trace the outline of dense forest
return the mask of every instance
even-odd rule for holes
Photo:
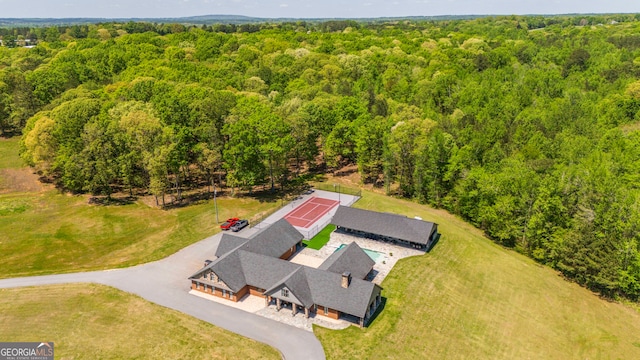
[[[257,185],[281,187],[310,169],[325,170],[356,164],[362,180],[394,194],[447,209],[480,227],[495,241],[561,271],[567,277],[607,297],[637,300],[640,296],[640,23],[637,15],[575,17],[495,17],[470,20],[432,21],[297,23],[187,26],[178,24],[116,23],[62,27],[2,29],[4,47],[0,47],[0,133],[22,132],[21,153],[26,162],[63,189],[109,196],[115,192],[153,194],[161,206],[167,193],[177,194],[188,186],[222,185],[249,189]],[[30,49],[18,45],[27,38],[38,44]]]

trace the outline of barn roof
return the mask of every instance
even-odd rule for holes
[[[339,206],[331,222],[334,225],[350,229],[397,239],[419,244],[428,244],[430,238],[433,232],[437,230],[437,224],[430,222],[390,213],[383,213],[343,206]]]

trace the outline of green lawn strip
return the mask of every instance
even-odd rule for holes
[[[397,213],[437,222],[442,236],[439,242],[429,254],[400,260],[382,284],[386,304],[381,313],[367,329],[353,327],[340,331],[334,331],[314,326],[314,331],[324,346],[328,359],[364,358],[369,359],[411,359],[422,358],[445,359],[451,358],[464,359],[557,359],[590,358],[595,359],[640,358],[640,315],[636,309],[617,303],[605,301],[578,285],[565,281],[557,272],[542,266],[515,252],[500,247],[484,237],[481,231],[444,211],[432,209],[426,206],[365,191],[362,198],[354,206],[373,210]]]
[[[271,347],[243,337],[170,309],[150,303],[139,297],[105,286],[93,284],[68,284],[48,286],[0,290],[0,340],[5,341],[53,341],[56,359],[237,359],[280,359],[280,354]]]
[[[311,239],[307,241],[303,241],[303,244],[312,249],[319,250],[328,242],[330,238],[330,234],[336,229],[336,225],[329,224]]]

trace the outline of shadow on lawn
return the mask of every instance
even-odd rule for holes
[[[384,309],[386,305],[387,299],[386,297],[382,297],[381,299],[381,303],[380,304],[373,315],[370,317],[368,322],[365,326],[365,327],[369,327],[375,320],[383,310]]]
[[[135,203],[138,198],[134,196],[120,197],[102,197],[94,196],[90,197],[88,203],[91,205],[112,206],[116,206],[129,205]]]
[[[438,233],[435,240],[432,242],[426,250],[427,253],[431,252],[431,251],[436,245],[440,240],[442,234]]]

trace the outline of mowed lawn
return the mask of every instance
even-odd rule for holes
[[[3,174],[8,174],[10,168],[13,181],[21,175],[15,168],[22,167],[18,154],[18,137],[8,140],[0,140],[0,251],[2,258],[0,269],[0,278],[124,267],[160,259],[219,231],[213,201],[208,201],[178,209],[162,210],[150,207],[140,202],[127,205],[88,205],[88,196],[71,196],[52,189],[37,191],[22,191],[23,184],[12,189],[12,185],[2,181]],[[234,216],[249,218],[255,214],[268,211],[278,205],[278,201],[260,201],[254,198],[218,198],[219,220]],[[23,173],[30,174],[28,170],[22,169]]]
[[[319,250],[330,240],[330,236],[332,232],[336,229],[336,226],[329,224],[311,239],[307,241],[303,240],[303,243],[308,247],[312,249]]]
[[[281,359],[280,354],[271,347],[245,338],[173,310],[150,303],[139,297],[105,286],[93,284],[71,284],[17,289],[0,289],[0,337],[3,341],[53,341],[56,359]]]
[[[630,307],[601,299],[589,291],[565,280],[556,272],[512,251],[502,248],[485,238],[479,230],[444,211],[436,210],[414,203],[364,191],[363,198],[354,206],[368,209],[416,216],[439,223],[440,241],[431,252],[422,256],[401,260],[383,282],[383,296],[387,298],[385,307],[369,328],[361,329],[353,327],[338,332],[314,326],[314,331],[321,341],[329,359],[640,359],[640,313]]]

